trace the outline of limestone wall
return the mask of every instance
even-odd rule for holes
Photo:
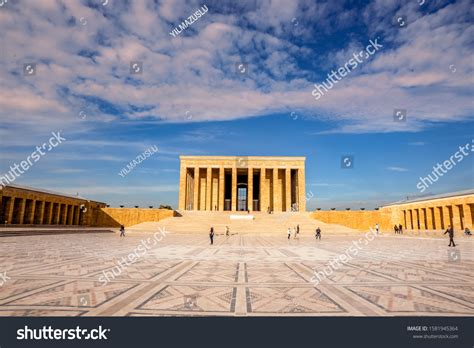
[[[242,156],[180,156],[179,210],[210,211],[230,211],[247,210],[266,211],[268,207],[275,212],[290,211],[292,207],[300,211],[306,211],[305,181],[305,157]],[[247,189],[246,207],[238,207],[237,186],[243,184]],[[229,190],[226,180],[231,181]],[[242,176],[247,178],[240,182]],[[254,182],[254,176],[259,183]]]
[[[362,231],[368,231],[370,227],[374,229],[376,224],[379,224],[381,231],[391,230],[393,226],[391,213],[389,209],[381,209],[383,210],[365,211],[314,211],[311,215],[313,218],[326,223],[330,223],[342,225]]]
[[[96,222],[97,212],[101,207],[106,207],[105,203],[91,201],[81,197],[69,195],[41,189],[15,185],[8,185],[3,188],[0,185],[0,221],[2,225],[61,225],[94,226]]]
[[[314,218],[327,223],[332,223],[341,225],[364,231],[378,223],[382,231],[392,231],[395,224],[401,224],[405,230],[445,230],[450,224],[457,231],[461,231],[465,228],[473,229],[474,211],[474,195],[468,190],[465,194],[464,191],[457,195],[435,198],[420,199],[416,201],[405,202],[384,206],[378,210],[370,211],[315,211],[310,215]]]
[[[138,224],[143,222],[158,221],[168,217],[172,217],[174,214],[174,210],[164,209],[138,208],[103,208],[98,211],[97,223],[95,227],[118,227],[122,224],[127,227]]]

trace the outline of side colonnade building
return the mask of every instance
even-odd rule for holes
[[[456,230],[463,230],[466,228],[472,229],[474,217],[474,190],[467,190],[414,199],[409,199],[397,202],[384,206],[383,209],[388,209],[392,211],[393,222],[402,224],[405,229],[412,230],[444,230],[451,226]]]
[[[100,208],[106,207],[106,203],[91,201],[78,196],[74,196],[41,189],[34,188],[23,186],[8,184],[0,190],[0,223],[3,225],[74,225],[93,226],[97,224],[98,214]]]

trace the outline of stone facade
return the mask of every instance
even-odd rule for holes
[[[219,211],[265,211],[269,209],[276,212],[287,211],[305,211],[306,207],[305,190],[305,157],[280,157],[258,156],[254,157],[232,156],[180,156],[180,172],[179,209],[184,210]]]
[[[67,195],[49,191],[15,185],[6,185],[0,192],[0,223],[3,225],[71,225],[94,226],[98,224],[98,211],[107,205],[104,203],[91,201],[81,197]]]
[[[169,209],[139,208],[101,208],[98,214],[97,224],[94,227],[118,227],[123,224],[126,227],[136,225],[145,222],[156,222],[166,218],[174,216],[174,211]]]
[[[441,230],[446,229],[450,224],[456,230],[462,230],[467,227],[473,229],[474,209],[474,190],[467,190],[458,192],[413,200],[398,202],[382,207],[391,211],[392,222],[397,221],[403,225],[405,229],[420,230]]]
[[[382,229],[387,231],[392,230],[395,224],[402,224],[405,230],[445,230],[450,225],[459,232],[465,228],[473,229],[474,209],[474,189],[452,193],[398,202],[384,206],[375,211],[316,211],[312,213],[313,217],[324,222],[338,224],[361,230],[366,230],[378,223]]]

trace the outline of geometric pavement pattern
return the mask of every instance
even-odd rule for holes
[[[120,238],[117,233],[110,233],[5,237],[0,239],[0,273],[6,272],[7,280],[0,283],[0,316],[417,316],[421,315],[446,316],[474,316],[474,240],[458,236],[456,248],[447,248],[447,239],[409,237],[394,235],[381,235],[364,245],[347,260],[329,268],[331,260],[347,253],[348,248],[364,234],[351,236],[323,235],[322,241],[316,241],[312,235],[301,232],[299,238],[287,240],[285,236],[247,234],[215,237],[214,246],[209,245],[207,234],[174,234],[170,230],[160,241],[141,250],[133,260],[119,268],[119,262],[133,252],[156,231],[128,233],[125,238]],[[314,274],[326,271],[318,283],[314,283]],[[104,274],[110,279],[104,282]]]

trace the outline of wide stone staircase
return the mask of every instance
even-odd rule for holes
[[[168,231],[174,233],[207,233],[212,225],[216,234],[225,234],[225,227],[229,226],[231,234],[271,234],[286,235],[288,227],[293,228],[300,225],[300,235],[314,235],[315,230],[318,226],[322,229],[322,234],[337,234],[344,235],[358,233],[362,232],[343,226],[325,223],[311,217],[310,213],[302,212],[283,212],[270,214],[262,212],[253,212],[249,214],[245,212],[226,212],[204,211],[176,211],[180,216],[170,217],[157,222],[144,222],[126,229],[132,232],[158,231],[158,228],[164,228]]]

